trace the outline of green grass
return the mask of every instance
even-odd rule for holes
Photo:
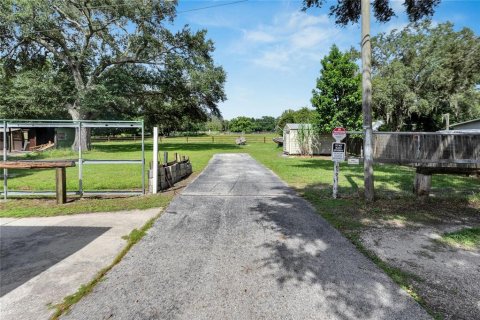
[[[470,249],[476,248],[480,248],[480,226],[475,228],[465,228],[458,231],[443,234],[440,240],[442,242],[452,246],[465,248]]]
[[[90,293],[97,284],[103,280],[108,271],[110,271],[115,265],[119,263],[132,247],[142,239],[153,225],[155,221],[160,215],[160,214],[149,220],[139,229],[132,230],[128,236],[122,238],[128,241],[126,245],[110,265],[98,272],[94,279],[79,288],[75,293],[64,298],[64,301],[54,306],[55,312],[51,318],[53,320],[59,319],[60,316],[68,312],[72,306],[82,299],[82,298]]]
[[[163,139],[159,147],[160,153],[167,151],[171,160],[176,152],[190,157],[194,172],[200,172],[215,153],[234,153],[241,152],[248,153],[260,162],[275,172],[283,179],[311,201],[321,200],[321,212],[332,211],[330,206],[355,206],[374,214],[376,210],[393,216],[398,214],[393,210],[385,210],[382,206],[376,205],[367,208],[361,199],[363,180],[363,170],[361,166],[342,164],[340,173],[339,190],[341,199],[335,201],[331,199],[332,163],[328,157],[319,158],[281,157],[282,149],[277,147],[271,140],[274,135],[266,136],[266,144],[255,135],[247,136],[247,146],[238,146],[232,143],[233,137],[228,137],[230,143],[216,142],[189,142],[183,137]],[[50,200],[12,200],[0,204],[0,216],[42,216],[153,207],[168,204],[169,198],[164,199],[161,195],[156,198],[140,198],[79,200],[62,206],[57,206]],[[396,203],[402,208],[406,202],[411,211],[400,214],[409,218],[420,219],[431,213],[425,207],[425,215],[418,215],[418,210],[409,204],[415,203],[411,191],[413,183],[414,172],[411,168],[391,165],[375,165],[376,193],[380,204],[385,204],[389,208]],[[141,165],[84,165],[84,190],[116,190],[120,189],[137,190],[141,187]],[[434,175],[433,180],[433,191],[440,196],[459,194],[463,208],[474,202],[480,205],[480,182],[477,178],[449,175]],[[8,179],[9,188],[20,190],[55,190],[55,170],[8,170],[16,176]],[[141,155],[141,146],[139,142],[110,142],[94,143],[92,150],[84,153],[84,159],[139,159]],[[76,153],[69,150],[55,150],[36,154],[29,155],[29,159],[75,159]],[[67,190],[72,191],[78,189],[77,168],[67,168]],[[146,141],[146,154],[147,168],[152,156],[152,141]],[[393,197],[398,202],[390,202]],[[465,202],[466,196],[471,197]]]
[[[24,217],[66,215],[81,213],[116,211],[139,209],[145,209],[157,207],[166,207],[173,196],[165,194],[158,194],[141,197],[116,198],[106,199],[95,199],[89,198],[81,199],[62,205],[56,205],[55,200],[49,199],[15,199],[9,200],[5,203],[0,203],[0,217]]]

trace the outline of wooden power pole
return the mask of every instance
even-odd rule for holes
[[[364,177],[365,199],[368,203],[374,200],[374,186],[373,163],[373,141],[372,118],[372,109],[371,105],[372,97],[371,68],[371,51],[370,28],[370,0],[361,0],[361,8],[362,36],[361,43],[362,65],[362,104],[363,120],[364,142]]]

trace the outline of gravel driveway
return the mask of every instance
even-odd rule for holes
[[[421,307],[313,210],[308,203],[298,196],[270,171],[245,154],[218,154],[213,157],[205,171],[177,197],[149,232],[90,294],[77,304],[64,319],[430,319],[428,315]]]

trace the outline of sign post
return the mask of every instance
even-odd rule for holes
[[[334,161],[333,187],[333,198],[336,200],[338,192],[338,179],[340,168],[339,163],[346,160],[345,159],[346,144],[340,142],[346,138],[346,132],[345,128],[340,127],[336,127],[332,132],[332,137],[337,141],[332,144],[332,161]]]
[[[152,186],[152,193],[155,194],[158,192],[158,127],[154,127],[153,130],[153,160],[152,165],[153,163],[152,170],[153,177],[152,181],[153,185]]]

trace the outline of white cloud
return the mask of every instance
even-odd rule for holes
[[[278,48],[275,50],[265,51],[258,57],[253,59],[253,61],[256,65],[273,69],[282,70],[288,70],[287,64],[290,59],[290,53],[283,48]]]
[[[269,42],[273,42],[276,40],[275,36],[267,32],[259,30],[253,30],[251,31],[244,31],[244,38],[246,41],[255,42],[264,42],[268,43]]]
[[[241,40],[235,42],[232,46],[232,51],[243,54],[247,60],[251,61],[254,65],[270,69],[285,71],[294,70],[308,66],[313,60],[317,63],[328,50],[331,45],[343,37],[341,28],[336,28],[326,15],[317,16],[296,10],[275,16],[270,24],[263,24],[251,29],[243,30],[243,36]],[[342,30],[350,35],[350,33],[344,29]]]
[[[325,41],[329,38],[333,36],[339,32],[335,29],[331,28],[324,27],[326,28],[314,27],[308,27],[295,32],[291,37],[291,44],[296,47],[300,49],[311,48],[315,47]]]
[[[316,16],[310,15],[304,12],[295,11],[288,17],[286,25],[289,29],[295,29],[318,25],[321,24],[329,24],[328,16],[324,15]],[[281,19],[285,17],[280,17]]]

